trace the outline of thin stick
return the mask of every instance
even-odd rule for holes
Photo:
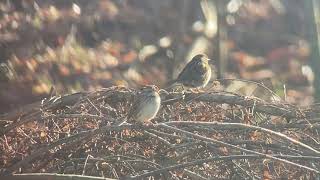
[[[231,160],[250,159],[256,159],[269,158],[264,155],[260,155],[250,154],[248,155],[240,155],[220,156],[216,156],[204,159],[201,159],[193,161],[175,165],[170,166],[152,171],[139,175],[131,177],[127,179],[142,179],[147,177],[152,176],[169,171],[173,171],[174,170],[188,167],[196,165],[200,165],[206,163],[214,161],[224,161]],[[278,159],[282,158],[286,158],[290,159],[299,158],[301,157],[301,159],[305,158],[307,160],[311,160],[315,157],[311,157],[305,156],[306,157],[297,156],[293,156],[277,155]],[[310,170],[319,174],[320,172],[316,170],[307,167],[308,170]],[[305,168],[301,165],[297,166],[300,167]],[[276,158],[276,155],[271,157]],[[320,158],[318,157],[317,157],[319,161]],[[280,160],[287,161],[283,159],[282,159]]]
[[[87,155],[87,157],[85,161],[82,173],[83,177],[85,174],[85,172],[88,160],[91,156],[92,155]]]
[[[46,179],[65,180],[69,180],[73,179],[82,180],[115,180],[115,179],[99,177],[90,176],[86,176],[71,174],[65,174],[47,173],[29,173],[25,174],[15,174],[12,176],[8,176],[7,178],[11,180],[42,180]]]
[[[265,154],[251,150],[239,147],[238,146],[223,142],[215,139],[209,138],[199,135],[174,127],[164,124],[159,124],[159,128],[160,127],[179,133],[187,135],[185,136],[190,136],[196,139],[198,139],[207,142],[217,144],[228,147],[232,148],[237,149],[243,152],[250,153],[258,155],[260,155],[266,158],[271,159],[285,163],[289,164],[315,172],[319,174],[320,174],[320,171],[314,169],[303,165],[297,164],[293,162],[275,157],[267,154]]]
[[[200,125],[209,126],[217,128],[223,127],[224,128],[232,128],[230,129],[241,128],[246,129],[257,130],[270,134],[283,138],[291,142],[307,149],[315,153],[320,155],[320,151],[317,150],[312,147],[301,142],[285,135],[279,132],[272,131],[272,130],[261,127],[256,126],[247,124],[237,123],[233,123],[213,122],[207,122],[189,121],[170,121],[162,124],[171,125],[193,125],[191,126]]]
[[[36,158],[42,155],[51,149],[55,148],[56,147],[65,143],[69,143],[73,142],[78,141],[78,142],[88,137],[91,137],[100,133],[107,131],[120,131],[126,129],[133,129],[138,127],[136,126],[129,125],[115,126],[110,126],[106,125],[108,126],[104,126],[98,129],[91,130],[82,132],[71,136],[66,138],[61,139],[46,146],[35,151],[29,155],[29,156],[22,160],[18,162],[9,168],[7,169],[7,173],[10,173],[15,170],[31,162]]]

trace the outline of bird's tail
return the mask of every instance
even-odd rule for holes
[[[175,79],[173,80],[171,80],[166,83],[166,87],[169,87],[175,84],[176,82],[177,84],[177,80]]]
[[[164,88],[162,89],[166,90],[169,90],[176,86],[177,82],[176,80],[172,80],[168,82],[167,82]]]

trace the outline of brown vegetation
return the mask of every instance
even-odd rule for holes
[[[8,125],[2,129],[3,136],[1,150],[2,173],[31,173],[36,172],[74,174],[112,178],[117,178],[139,179],[151,176],[157,179],[174,179],[187,178],[191,179],[249,177],[278,179],[283,178],[314,178],[319,175],[319,138],[318,131],[319,127],[316,108],[310,109],[302,109],[281,103],[268,103],[260,99],[241,96],[225,92],[197,93],[186,93],[184,99],[181,93],[162,93],[163,105],[152,125],[146,126],[131,124],[126,124],[119,126],[111,125],[125,116],[134,94],[134,90],[114,87],[92,92],[74,94],[61,97],[53,97],[7,114],[0,119],[7,121]]]

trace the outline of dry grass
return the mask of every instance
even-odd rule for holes
[[[112,178],[117,178],[139,179],[151,176],[157,179],[194,179],[215,178],[230,179],[235,177],[242,178],[266,178],[277,179],[281,178],[296,179],[302,178],[311,179],[318,177],[320,164],[319,125],[316,108],[310,109],[301,109],[281,103],[268,103],[256,98],[250,98],[224,92],[186,93],[183,100],[180,93],[162,94],[163,106],[151,126],[137,125],[132,122],[119,126],[111,125],[118,119],[125,116],[135,91],[131,89],[114,87],[91,92],[86,92],[60,97],[52,97],[41,102],[30,105],[16,111],[3,115],[0,119],[7,123],[2,125],[1,148],[1,169],[3,174],[12,173],[54,173],[73,174]]]

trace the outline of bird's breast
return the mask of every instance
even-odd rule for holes
[[[138,117],[137,119],[141,121],[149,121],[149,120],[154,118],[156,115],[160,107],[160,102],[161,100],[159,96],[154,96],[147,101],[145,106],[138,115]]]

